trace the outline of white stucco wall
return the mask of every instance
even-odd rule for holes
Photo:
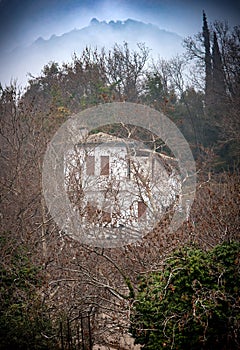
[[[74,151],[69,152],[66,158],[66,166],[65,171],[67,179],[74,168],[75,180],[79,181],[84,192],[83,201],[83,206],[88,204],[94,208],[109,214],[105,220],[104,225],[117,227],[122,226],[126,226],[136,228],[142,225],[149,225],[158,218],[161,214],[175,199],[176,195],[179,191],[179,183],[178,178],[173,172],[169,174],[164,167],[159,156],[148,150],[139,150],[135,151],[130,144],[117,141],[112,142],[79,145]],[[101,156],[109,156],[109,175],[101,175]],[[86,156],[94,156],[95,161],[94,168],[94,175],[88,175],[86,167]],[[139,218],[138,212],[139,202],[144,202],[146,206],[146,214]],[[88,224],[89,216],[83,215],[83,223]],[[99,220],[99,225],[103,225],[103,221]],[[98,224],[95,220],[95,226]]]

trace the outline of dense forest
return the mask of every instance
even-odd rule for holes
[[[71,62],[60,65],[55,62],[47,63],[39,77],[30,77],[26,88],[19,87],[13,82],[8,86],[0,88],[1,195],[1,239],[0,349],[134,349],[134,340],[145,349],[240,349],[239,290],[239,267],[240,261],[239,238],[239,196],[240,74],[240,26],[230,28],[227,23],[217,21],[209,24],[203,12],[203,26],[199,33],[184,40],[185,54],[168,60],[150,61],[150,49],[142,43],[138,43],[138,50],[131,50],[127,43],[117,44],[110,51],[87,48],[79,56],[75,54]],[[57,130],[70,116],[92,107],[113,102],[132,102],[149,106],[162,112],[176,124],[190,145],[196,163],[197,173],[196,197],[187,219],[175,233],[167,234],[166,227],[171,217],[171,211],[167,212],[162,221],[139,242],[121,247],[101,249],[88,246],[74,240],[58,228],[48,211],[42,193],[42,170],[43,158],[48,144]],[[109,125],[99,129],[119,136],[123,130],[109,119]]]

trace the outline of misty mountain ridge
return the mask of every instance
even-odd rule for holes
[[[19,47],[7,54],[1,56],[0,83],[9,83],[12,78],[17,78],[20,85],[25,85],[27,81],[27,72],[35,76],[39,75],[43,66],[51,61],[55,61],[61,64],[64,62],[70,62],[74,53],[79,57],[86,46],[100,49],[104,47],[106,50],[112,49],[115,43],[122,45],[126,41],[131,49],[137,49],[137,43],[143,43],[151,50],[151,54],[155,59],[159,56],[165,58],[169,58],[183,51],[182,44],[182,37],[175,33],[162,29],[155,25],[131,19],[123,21],[100,21],[93,17],[88,26],[81,29],[74,29],[59,36],[53,35],[48,39],[44,39],[40,37],[27,47]]]
[[[86,43],[89,42],[95,46],[98,46],[98,42],[103,47],[110,48],[108,43],[105,42],[106,38],[102,38],[101,35],[110,35],[110,37],[113,41],[112,46],[117,42],[117,43],[125,41],[129,39],[128,43],[134,43],[145,42],[144,37],[149,43],[150,37],[148,36],[153,35],[153,39],[167,41],[167,39],[181,42],[182,38],[178,34],[161,29],[150,23],[147,24],[143,22],[131,19],[124,21],[119,20],[115,21],[112,20],[108,22],[104,21],[100,21],[95,18],[92,18],[88,26],[81,29],[74,29],[71,31],[58,36],[54,34],[48,39],[38,38],[31,46],[36,46],[48,43],[59,42],[68,39],[71,41],[67,44],[72,44],[76,38],[77,40],[76,45],[79,46],[80,44],[78,40],[81,36]],[[169,47],[173,47],[173,42],[171,43],[165,42]],[[158,38],[160,34],[161,38]]]

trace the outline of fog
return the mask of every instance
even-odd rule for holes
[[[22,86],[26,85],[28,79],[27,72],[34,76],[38,76],[44,66],[51,61],[55,61],[61,64],[64,62],[71,62],[73,54],[80,56],[85,47],[87,46],[101,50],[103,47],[107,50],[112,49],[115,43],[122,45],[126,41],[131,49],[137,49],[137,43],[144,43],[150,50],[150,56],[156,59],[159,56],[163,58],[170,58],[175,55],[182,52],[182,39],[178,34],[159,29],[157,26],[129,19],[125,21],[115,21],[111,20],[110,22],[94,20],[86,27],[79,30],[76,29],[59,36],[53,35],[48,39],[39,38],[30,45],[25,47],[20,47],[6,54],[1,56],[0,76],[2,85],[7,84],[13,79],[17,79],[17,83]]]
[[[80,54],[82,49],[87,45],[111,48],[115,42],[122,43],[126,41],[130,43],[130,47],[135,47],[137,42],[145,42],[150,49],[154,58],[158,55],[167,58],[181,51],[179,40],[169,37],[164,39],[161,35],[158,39],[156,35],[141,31],[133,34],[127,31],[119,33],[113,32],[108,28],[105,32],[83,33],[76,40],[67,35],[68,41],[57,39],[74,30],[80,30],[88,26],[91,18],[95,17],[100,21],[125,21],[129,18],[146,23],[151,23],[167,31],[174,32],[183,38],[201,31],[202,25],[202,9],[206,11],[209,23],[217,19],[229,21],[230,25],[238,24],[239,20],[240,5],[232,0],[218,2],[214,0],[210,2],[206,0],[199,2],[193,2],[189,0],[170,1],[162,0],[134,0],[130,1],[124,0],[84,0],[80,2],[76,0],[43,0],[38,2],[29,0],[17,1],[19,0],[1,0],[0,6],[0,82],[4,85],[9,83],[11,79],[18,79],[19,84],[25,85],[27,81],[26,75],[29,71],[32,75],[38,75],[45,64],[52,60],[60,62],[70,62],[73,52]],[[53,39],[52,35],[57,35]]]

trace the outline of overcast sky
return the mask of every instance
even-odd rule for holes
[[[130,18],[156,24],[161,28],[173,31],[183,36],[191,35],[201,30],[202,22],[202,10],[204,9],[210,22],[217,19],[222,20],[227,20],[232,26],[240,23],[240,2],[229,0],[181,0],[177,1],[169,0],[108,0],[104,1],[90,0],[6,0],[0,0],[0,46],[1,50],[8,50],[23,44],[27,45],[40,36],[46,39],[53,34],[59,35],[72,29],[77,28],[81,28],[89,24],[92,17],[96,17],[100,20],[123,20]]]

